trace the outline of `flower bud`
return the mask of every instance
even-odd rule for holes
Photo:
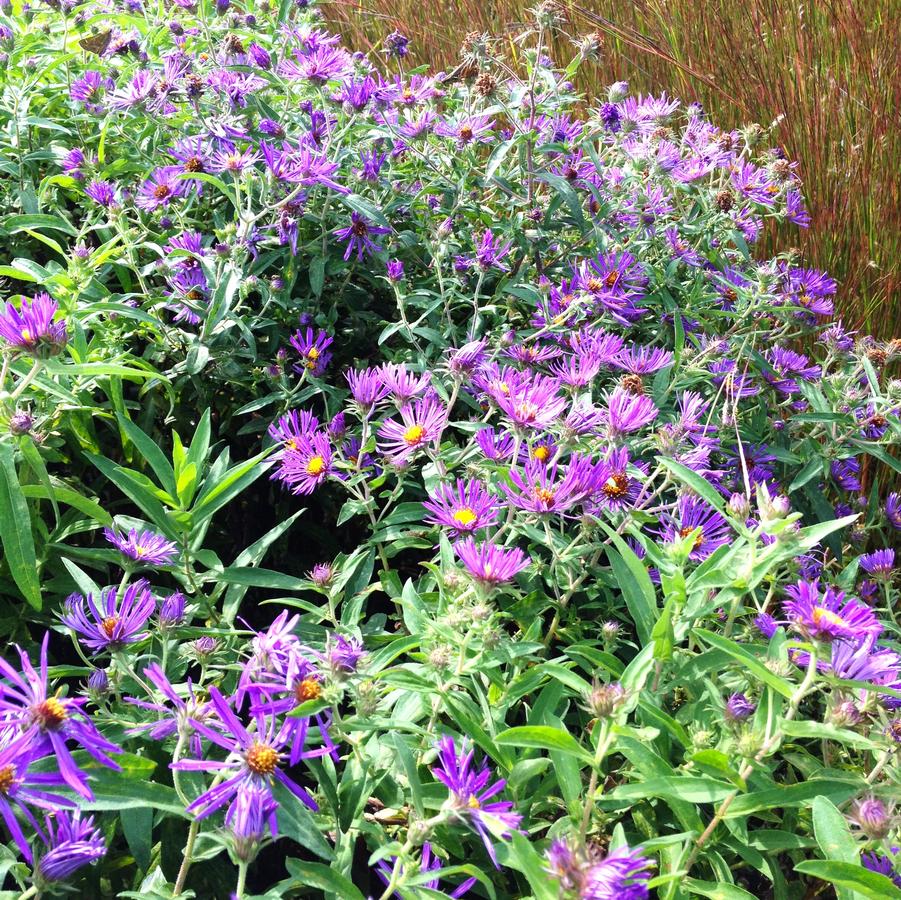
[[[892,829],[893,823],[892,809],[886,807],[882,801],[875,797],[869,796],[854,802],[851,812],[848,816],[849,822],[858,828],[871,840],[880,840],[886,837]]]
[[[611,103],[618,103],[625,99],[629,93],[629,89],[628,82],[624,81],[618,81],[608,87],[608,101]]]
[[[587,696],[586,708],[595,718],[602,719],[610,718],[620,709],[627,699],[627,692],[619,682],[613,682],[606,684],[596,682]]]

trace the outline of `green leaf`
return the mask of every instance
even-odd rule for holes
[[[58,216],[43,214],[13,214],[5,217],[0,223],[0,227],[10,234],[14,234],[18,232],[39,229],[45,229],[61,231],[72,236],[78,236],[78,231],[68,221]]]
[[[653,797],[698,803],[708,803],[721,801],[735,790],[733,786],[710,778],[689,776],[654,778],[618,787],[608,794],[604,795],[605,799],[628,800],[640,800]]]
[[[663,456],[658,456],[656,460],[675,475],[678,482],[687,486],[710,504],[714,509],[725,512],[725,504],[722,496],[700,475],[681,463]]]
[[[131,852],[140,869],[146,871],[150,865],[151,856],[153,818],[153,810],[149,807],[136,807],[121,810],[120,816],[123,832]]]
[[[578,757],[589,764],[593,764],[593,757],[569,734],[561,729],[541,725],[513,727],[502,732],[496,736],[495,741],[499,745],[508,746],[534,748],[558,751]]]
[[[614,576],[621,590],[629,612],[633,619],[642,645],[648,644],[659,615],[655,591],[646,567],[627,543],[614,531],[602,522],[602,526],[612,541],[616,549],[608,547],[607,552],[613,571]]]
[[[698,637],[708,644],[726,653],[745,665],[751,673],[786,698],[790,698],[795,693],[792,685],[769,670],[763,663],[742,647],[735,642],[704,629],[696,628],[693,632],[694,636]]]
[[[269,466],[265,461],[271,451],[267,449],[251,459],[236,465],[227,471],[221,479],[217,479],[215,484],[211,484],[209,479],[205,480],[203,490],[197,500],[193,510],[198,523],[205,521],[268,470]]]
[[[757,900],[757,896],[735,885],[722,882],[715,883],[703,881],[691,878],[685,878],[680,881],[680,885],[687,891],[716,900]]]
[[[556,883],[549,877],[545,861],[535,848],[523,834],[514,831],[509,840],[504,842],[497,847],[497,853],[501,863],[522,873],[527,880],[536,900],[557,900],[559,893]]]
[[[344,900],[365,900],[364,896],[348,879],[324,865],[290,858],[285,860],[285,866],[291,876],[290,880],[281,882],[277,887],[284,889],[304,889],[315,888]],[[285,896],[280,892],[279,896]]]
[[[158,443],[149,436],[128,418],[120,413],[116,415],[120,426],[127,436],[156,475],[163,488],[172,496],[176,496],[176,485],[173,469]]]
[[[754,792],[737,797],[728,810],[726,818],[739,818],[761,810],[807,805],[817,797],[821,795],[828,797],[835,803],[841,803],[860,792],[866,786],[861,778],[845,781],[841,781],[833,778],[812,778],[804,782],[776,787]]]
[[[837,886],[853,890],[873,900],[901,900],[901,890],[886,876],[849,862],[810,860],[796,864],[795,872],[809,875]]]
[[[827,860],[834,860],[859,865],[859,852],[856,840],[851,833],[847,820],[830,800],[822,795],[814,799],[812,806],[812,813],[815,836],[820,849]],[[845,887],[837,886],[837,891],[841,900],[852,900],[856,893]]]
[[[42,601],[30,512],[20,485],[14,462],[13,448],[9,443],[0,441],[0,533],[5,559],[13,579],[30,606],[37,610],[41,609]]]
[[[322,859],[331,860],[335,857],[333,849],[323,836],[311,813],[301,800],[280,782],[275,781],[272,792],[279,805],[277,816],[278,820],[279,832],[295,841],[303,847]]]
[[[307,581],[272,570],[263,568],[246,566],[244,567],[230,567],[215,575],[215,581],[238,585],[269,588],[280,590],[296,591],[308,589],[310,585]]]

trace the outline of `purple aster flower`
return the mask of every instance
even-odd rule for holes
[[[309,438],[319,427],[319,420],[311,413],[305,410],[292,410],[269,426],[267,433],[274,443],[281,448],[276,455],[276,459],[281,459],[286,451],[296,449],[300,444],[301,440]]]
[[[64,881],[73,875],[77,870],[98,860],[106,854],[107,848],[100,830],[95,826],[93,816],[82,819],[80,811],[70,813],[64,810],[59,810],[45,816],[47,839],[47,849],[38,860],[37,869],[43,881]]]
[[[259,67],[265,69],[271,69],[272,65],[271,54],[256,42],[250,42],[247,47],[247,53],[255,64]]]
[[[140,209],[150,212],[167,205],[174,199],[184,196],[186,186],[186,182],[178,177],[181,172],[180,166],[166,166],[155,169],[148,179],[144,181],[139,190],[135,202]]]
[[[386,274],[389,280],[395,283],[402,281],[404,277],[404,265],[402,261],[394,259],[395,260],[389,260],[386,265]]]
[[[594,499],[600,509],[619,511],[632,506],[641,494],[642,480],[629,472],[630,464],[642,474],[647,476],[647,465],[640,463],[631,463],[628,449],[624,447],[610,452],[606,460],[606,469],[603,480],[599,483]]]
[[[383,372],[381,368],[368,368],[361,370],[349,370],[344,374],[350,389],[352,399],[362,417],[368,417],[377,403],[384,399],[389,394],[389,389],[382,379]]]
[[[285,448],[280,455],[280,466],[272,477],[283,482],[286,486],[291,487],[294,494],[309,495],[325,482],[332,473],[332,449],[327,433],[315,432],[310,435],[301,436],[294,447]]]
[[[656,419],[659,411],[651,397],[643,394],[634,394],[620,385],[606,395],[605,425],[611,438],[618,438],[624,435],[638,430]]]
[[[498,833],[508,838],[518,827],[521,817],[512,811],[513,803],[509,801],[491,800],[505,788],[506,780],[500,779],[490,784],[492,776],[486,761],[479,766],[474,765],[474,750],[464,743],[459,752],[453,738],[445,735],[438,741],[439,765],[431,771],[447,787],[450,795],[446,805],[456,818],[470,825],[480,836],[492,861],[498,867],[495,851],[491,839],[491,833]]]
[[[492,395],[499,408],[517,428],[523,431],[546,428],[563,414],[568,406],[568,399],[558,393],[562,384],[559,380],[538,375],[530,378],[519,373],[515,373],[515,381],[511,384],[509,380],[503,379]]]
[[[470,533],[497,523],[500,505],[495,497],[487,491],[483,484],[477,480],[466,481],[458,479],[455,486],[442,484],[423,506],[432,514],[425,517],[426,522],[450,528],[454,537]]]
[[[641,345],[634,345],[620,351],[612,361],[615,366],[633,374],[647,374],[652,373],[672,364],[673,354],[660,348],[654,348]]]
[[[30,865],[33,861],[30,843],[23,830],[15,809],[20,812],[38,835],[42,834],[42,829],[29,807],[34,806],[55,812],[75,804],[59,795],[48,792],[47,787],[63,787],[67,783],[60,772],[39,773],[31,771],[32,764],[45,755],[41,746],[34,741],[35,731],[22,732],[13,726],[0,729],[0,813],[22,855]]]
[[[6,725],[13,725],[23,732],[32,732],[31,739],[35,752],[44,755],[51,753],[55,755],[61,777],[71,789],[87,799],[94,799],[87,782],[87,775],[77,766],[68,746],[69,741],[75,742],[100,764],[116,770],[120,768],[107,754],[121,752],[121,748],[107,740],[96,728],[84,710],[87,701],[50,693],[47,658],[48,631],[42,643],[39,670],[35,669],[27,653],[18,648],[21,673],[0,658],[0,675],[4,680],[0,685],[0,712]]]
[[[862,569],[876,578],[884,580],[890,580],[895,566],[895,550],[888,548],[861,555],[859,558],[859,562]]]
[[[186,600],[185,595],[179,591],[177,591],[166,598],[162,601],[158,617],[159,626],[164,629],[168,629],[176,627],[184,623]]]
[[[862,488],[859,478],[860,468],[860,464],[856,456],[841,460],[834,460],[830,467],[830,473],[833,480],[841,489],[850,492],[859,492]]]
[[[87,162],[88,165],[94,161],[86,157],[83,150],[76,147],[68,151],[63,157],[61,161],[61,167],[65,173],[77,180],[82,180],[85,174],[83,168]]]
[[[299,330],[290,338],[290,345],[300,354],[301,362],[294,368],[300,372],[306,370],[315,376],[321,376],[331,359],[331,353],[325,351],[333,342],[333,338],[322,330],[315,332],[309,326],[305,331]]]
[[[488,115],[477,115],[473,116],[465,116],[455,122],[439,122],[435,129],[436,134],[455,139],[459,148],[479,143],[490,143],[492,139],[491,133],[495,123]]]
[[[861,855],[861,862],[864,867],[869,870],[885,876],[891,880],[901,890],[901,874],[896,867],[897,860],[898,848],[892,848],[892,857],[874,852],[866,852]]]
[[[361,214],[354,211],[351,215],[351,224],[344,228],[335,230],[332,234],[339,239],[347,241],[347,247],[343,259],[348,260],[352,254],[356,251],[357,261],[362,261],[365,255],[370,255],[381,252],[383,248],[374,243],[371,236],[376,236],[390,233],[391,229],[373,224]]]
[[[120,599],[118,587],[108,587],[101,592],[99,604],[94,601],[93,593],[86,596],[74,594],[67,598],[65,605],[65,613],[60,617],[63,623],[78,634],[81,642],[95,653],[107,650],[114,653],[129,644],[140,642],[148,637],[148,633],[141,630],[155,611],[156,605],[146,580],[141,579],[126,587]]]
[[[162,536],[150,531],[139,531],[134,528],[130,529],[127,535],[121,535],[112,528],[104,528],[104,535],[108,541],[113,546],[128,559],[146,566],[165,566],[171,564],[178,555],[179,550],[176,542],[168,541]]]
[[[235,855],[239,860],[250,861],[256,857],[258,846],[265,836],[267,830],[274,834],[277,826],[276,814],[278,809],[278,804],[268,787],[262,787],[252,784],[243,784],[237,789],[234,799],[225,817],[225,825],[233,835]]]
[[[515,576],[529,566],[531,559],[518,547],[504,548],[487,541],[477,544],[471,536],[455,542],[454,551],[475,581],[485,587],[490,588],[513,580]]]
[[[830,641],[838,639],[857,641],[878,637],[883,630],[872,608],[852,598],[846,599],[844,592],[829,586],[821,593],[818,579],[811,582],[801,581],[786,588],[786,593],[791,599],[784,604],[785,615],[794,628],[809,640]]]
[[[414,453],[436,443],[443,432],[447,421],[447,411],[443,403],[435,397],[426,397],[400,408],[401,421],[394,419],[385,420],[378,429],[379,451],[389,457],[394,465],[404,465]]]
[[[419,375],[414,374],[403,364],[384,363],[379,368],[381,378],[384,385],[390,393],[395,403],[399,406],[404,406],[415,398],[428,393],[431,385],[431,374],[428,370]]]
[[[85,187],[85,194],[96,203],[101,206],[108,209],[114,209],[119,207],[116,187],[112,182],[101,180],[93,180]]]
[[[322,85],[332,80],[340,79],[350,74],[352,70],[351,57],[343,48],[323,45],[304,53],[295,50],[294,59],[285,59],[278,65],[278,71],[282,76],[293,79],[306,79],[318,85]]]
[[[886,499],[885,512],[887,520],[890,526],[896,530],[901,531],[901,493],[895,492],[891,492]]]
[[[191,679],[187,679],[186,688],[182,696],[171,683],[160,666],[155,662],[144,669],[143,676],[162,694],[163,702],[145,701],[130,697],[125,698],[126,702],[155,714],[155,721],[138,725],[127,730],[130,735],[147,734],[155,743],[173,735],[185,736],[192,754],[196,759],[202,756],[203,748],[201,738],[192,725],[194,721],[201,721],[212,727],[220,727],[220,723],[206,699],[201,699],[195,691]]]
[[[733,693],[729,698],[726,704],[724,715],[727,721],[731,723],[737,723],[743,721],[753,715],[756,709],[756,705],[752,702],[742,693]]]
[[[643,298],[648,279],[642,266],[632,254],[624,252],[602,254],[591,260],[585,260],[578,272],[577,283],[580,289],[588,293],[596,305],[610,314],[614,320],[624,325],[628,325],[647,311],[634,305]]]
[[[821,374],[821,366],[811,365],[809,359],[802,354],[784,348],[776,347],[765,351],[763,355],[770,366],[771,371],[763,371],[764,378],[779,392],[788,395],[796,393],[800,390],[797,383],[798,378],[808,381],[813,381],[819,378]]]
[[[362,659],[366,656],[366,651],[362,642],[355,638],[349,638],[335,634],[330,634],[326,642],[325,652],[317,655],[325,662],[332,673],[338,675],[345,675],[356,672]]]
[[[319,809],[310,794],[282,771],[285,744],[289,736],[279,731],[275,718],[266,716],[258,710],[252,712],[255,730],[251,733],[236,716],[226,699],[214,685],[209,690],[211,704],[223,726],[223,732],[214,731],[205,723],[196,719],[192,721],[194,728],[210,742],[226,750],[228,754],[225,760],[200,759],[192,760],[183,759],[171,764],[173,769],[214,772],[221,776],[223,780],[196,798],[186,809],[200,819],[207,818],[228,803],[230,807],[225,820],[230,823],[237,812],[238,793],[247,788],[270,792],[276,780],[313,811]],[[268,823],[273,837],[277,836],[277,820],[274,809]]]
[[[689,266],[696,267],[703,266],[704,260],[690,244],[685,239],[681,237],[677,228],[674,226],[665,229],[664,234],[673,257],[680,260]]]
[[[858,828],[871,840],[881,840],[889,834],[893,824],[893,804],[888,807],[878,798],[873,796],[868,796],[854,802],[850,813],[847,817],[850,823]]]
[[[625,845],[603,856],[595,847],[575,848],[565,840],[558,839],[553,842],[547,852],[548,872],[559,884],[561,891],[580,900],[646,900],[649,896],[648,882],[653,864],[640,849],[631,849]]]
[[[58,304],[46,293],[41,292],[31,299],[24,298],[18,308],[9,301],[0,315],[0,338],[13,348],[35,355],[46,353],[52,354],[58,352],[67,341],[67,330],[65,322],[54,322],[53,318],[58,310]]]
[[[476,434],[474,440],[484,456],[489,459],[502,462],[511,456],[515,445],[515,438],[507,432],[498,433],[493,427],[487,427],[479,430]]]
[[[504,264],[503,260],[509,253],[512,242],[503,243],[496,239],[492,231],[488,229],[484,233],[476,250],[476,260],[479,266],[483,270],[495,268],[501,271],[509,271],[509,267]]]
[[[400,59],[407,56],[408,50],[409,38],[395,30],[384,38],[382,42],[382,52],[388,56]],[[423,852],[425,855],[425,846]]]
[[[550,513],[563,514],[588,499],[606,479],[606,468],[603,464],[596,466],[586,457],[573,455],[564,470],[555,462],[547,465],[540,461],[528,460],[521,475],[515,468],[509,471],[512,487],[502,483],[502,488],[514,506],[530,512],[542,514]]]
[[[727,522],[719,512],[700,498],[689,495],[681,495],[677,501],[676,506],[672,513],[665,516],[663,528],[659,533],[663,540],[668,543],[687,538],[697,530],[689,557],[692,562],[700,562],[707,558],[718,548],[728,543],[732,538],[732,532]]]
[[[803,228],[808,228],[811,222],[811,218],[804,202],[802,194],[796,190],[789,190],[786,194],[786,218],[791,222]]]
[[[297,661],[302,658],[300,641],[294,633],[299,620],[299,615],[289,616],[288,611],[284,609],[275,619],[266,631],[257,633],[252,640],[250,656],[241,670],[236,697],[237,708],[242,708],[245,696],[254,688],[258,688],[265,684],[273,685],[278,688],[287,683],[295,669]]]
[[[97,70],[87,70],[79,77],[71,82],[69,94],[71,99],[85,105],[89,111],[99,111],[98,105],[105,92],[113,87],[113,81]]]

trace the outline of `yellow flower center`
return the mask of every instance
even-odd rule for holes
[[[320,356],[318,349],[313,346],[307,353],[307,358],[311,360],[317,360]]]
[[[295,686],[294,692],[296,700],[301,703],[311,700],[319,699],[322,693],[322,689],[320,683],[312,678],[305,678]]]
[[[411,447],[419,445],[424,440],[425,434],[424,426],[417,424],[410,426],[404,433],[403,438],[404,442]]]
[[[257,775],[268,776],[273,774],[277,767],[279,756],[276,750],[270,746],[256,741],[247,751],[245,755],[245,761],[250,771]]]
[[[15,782],[15,767],[12,765],[8,765],[0,769],[0,794],[8,795]]]
[[[534,492],[535,497],[542,505],[550,507],[554,501],[555,493],[547,488],[536,488]]]
[[[30,330],[24,327],[21,332],[22,339],[26,342],[31,342],[33,338]]]
[[[36,706],[33,713],[35,719],[43,730],[56,730],[68,716],[65,708],[61,701],[55,697],[51,697]]]
[[[813,612],[813,621],[815,625],[826,624],[841,627],[847,627],[847,623],[842,617],[831,611],[819,606],[815,606]]]
[[[325,469],[325,459],[320,455],[316,455],[311,458],[307,464],[306,469],[307,474],[314,476],[320,475]]]
[[[550,455],[550,449],[546,446],[540,445],[542,446],[535,447],[532,451],[532,457],[540,462],[546,461]]]
[[[467,806],[472,809],[480,809],[480,802],[478,798],[474,795],[469,798],[467,802]]]
[[[476,513],[469,506],[455,511],[452,516],[453,520],[463,527],[466,527],[472,524],[477,518]]]
[[[624,473],[614,473],[605,483],[602,488],[602,491],[605,496],[613,498],[618,498],[622,496],[627,492],[629,485],[629,479]]]

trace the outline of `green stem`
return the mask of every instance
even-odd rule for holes
[[[192,822],[190,826],[186,843],[183,853],[183,859],[177,877],[173,892],[173,897],[177,897],[182,893],[192,861],[192,857],[194,846],[199,829],[199,820],[195,818]]]
[[[247,862],[242,861],[239,865],[238,878],[236,888],[236,900],[242,900],[245,889],[248,866]]]
[[[41,359],[35,359],[33,363],[32,367],[10,396],[9,401],[14,402],[32,382],[39,372],[42,365]]]

